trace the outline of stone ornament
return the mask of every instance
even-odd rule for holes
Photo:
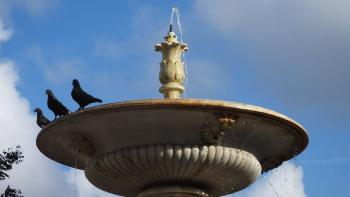
[[[236,120],[237,119],[227,115],[221,115],[220,117],[214,120],[212,119],[208,119],[202,126],[200,132],[201,137],[206,144],[213,145],[221,145],[222,142],[224,138],[226,132],[232,128]]]
[[[61,144],[62,144],[68,149],[79,154],[81,154],[89,157],[93,155],[95,151],[93,146],[90,140],[87,139],[87,138],[80,134],[75,132],[68,132],[60,136],[61,140]]]
[[[188,46],[184,43],[180,43],[177,39],[176,34],[170,30],[164,38],[164,42],[155,45],[155,51],[160,51],[162,54],[162,60],[160,63],[160,68],[159,79],[162,85],[159,90],[163,95],[164,93],[164,98],[173,99],[178,99],[185,89],[183,85],[184,79],[185,81],[184,63],[181,58],[183,52],[188,51]]]

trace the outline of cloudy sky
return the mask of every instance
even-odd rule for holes
[[[350,117],[350,27],[350,0],[234,0],[154,1],[107,1],[29,0],[0,0],[0,123],[1,127],[0,150],[20,144],[24,149],[25,161],[11,172],[11,179],[0,182],[0,187],[4,188],[8,184],[21,188],[26,196],[74,196],[75,179],[79,196],[90,197],[113,196],[100,191],[88,183],[82,172],[78,171],[76,177],[73,170],[58,164],[43,156],[36,148],[35,141],[39,129],[35,123],[34,108],[41,107],[46,115],[52,119],[52,114],[46,107],[45,89],[51,88],[72,111],[78,107],[70,98],[71,78],[78,78],[90,92],[100,96],[107,103],[137,99],[160,98],[158,77],[160,54],[153,51],[153,45],[161,41],[168,28],[171,7],[177,5],[180,10],[184,41],[191,47],[186,56],[188,67],[188,76],[186,97],[215,99],[247,103],[261,106],[284,113],[302,124],[309,131],[310,143],[305,152],[260,179],[249,188],[232,196],[239,197],[339,197],[343,197],[350,192],[348,184],[350,157],[350,134],[347,123]]]

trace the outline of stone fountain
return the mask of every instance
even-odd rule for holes
[[[241,190],[254,183],[261,173],[277,167],[283,162],[294,157],[304,150],[308,143],[308,136],[304,128],[296,122],[284,115],[264,108],[245,104],[223,101],[195,99],[181,99],[181,94],[186,90],[183,83],[185,79],[184,65],[181,56],[189,48],[186,44],[178,41],[175,33],[170,29],[163,42],[155,45],[155,50],[162,53],[159,78],[162,85],[159,90],[164,95],[164,99],[141,100],[113,103],[97,106],[81,111],[72,113],[56,120],[42,129],[37,138],[37,146],[42,153],[53,160],[62,164],[84,170],[88,180],[97,187],[105,191],[122,196],[139,197],[202,197],[227,195]]]

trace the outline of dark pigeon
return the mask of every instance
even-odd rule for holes
[[[79,81],[76,79],[74,79],[72,84],[73,86],[73,88],[71,92],[71,95],[74,101],[75,101],[79,104],[79,108],[77,111],[84,109],[86,106],[92,103],[97,102],[101,103],[102,101],[103,100],[94,97],[85,92],[81,87]]]
[[[37,125],[41,128],[42,128],[46,125],[50,123],[50,122],[43,114],[42,110],[39,108],[37,108],[33,111],[37,113],[37,121],[36,119]]]
[[[61,116],[69,114],[69,110],[54,96],[53,92],[49,89],[48,90],[47,88],[46,93],[48,96],[47,102],[48,108],[53,112],[55,116],[55,120],[58,116]]]

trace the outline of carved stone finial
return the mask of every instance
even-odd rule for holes
[[[181,58],[183,52],[188,50],[187,44],[178,41],[175,33],[170,30],[164,38],[164,42],[155,45],[155,50],[162,52],[162,60],[160,63],[160,68],[159,79],[162,85],[159,90],[160,92],[164,94],[164,98],[171,99],[175,99],[180,98],[180,96],[184,91],[185,89],[183,85],[184,79],[185,81],[184,63]]]

